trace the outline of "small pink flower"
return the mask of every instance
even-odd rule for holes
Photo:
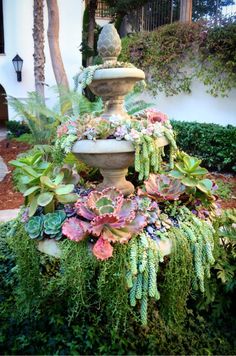
[[[68,132],[68,128],[67,128],[66,124],[62,124],[64,125],[60,125],[57,129],[57,135],[59,138]]]
[[[100,237],[95,244],[92,251],[96,258],[101,260],[105,260],[111,257],[112,257],[113,249],[112,245],[106,240],[105,240],[101,237]]]
[[[147,109],[146,112],[147,118],[149,122],[153,123],[153,124],[157,122],[164,123],[168,120],[168,119],[167,115],[161,112],[160,112],[153,108],[154,109]]]

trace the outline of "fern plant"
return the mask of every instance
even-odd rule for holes
[[[47,144],[51,142],[55,134],[56,128],[59,122],[59,114],[53,110],[49,109],[46,105],[42,97],[35,92],[30,92],[27,99],[22,100],[12,97],[8,97],[8,101],[10,105],[23,120],[25,120],[33,136],[34,142],[38,144]]]

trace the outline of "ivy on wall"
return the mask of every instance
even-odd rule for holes
[[[214,96],[227,96],[230,90],[236,87],[236,23],[231,22],[227,22],[221,26],[209,27],[205,24],[199,22],[190,24],[176,23],[163,26],[152,32],[143,32],[134,34],[123,39],[122,43],[123,49],[119,60],[128,61],[141,68],[145,71],[149,90],[155,95],[159,92],[165,92],[166,96],[176,95],[182,92],[187,93],[191,93],[191,84],[194,79],[198,78],[206,87],[207,92]]]

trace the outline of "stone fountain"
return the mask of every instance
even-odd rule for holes
[[[111,68],[99,69],[95,72],[92,83],[88,86],[94,94],[101,97],[103,101],[105,109],[101,117],[108,119],[117,116],[125,119],[130,118],[124,108],[124,97],[132,90],[134,85],[139,81],[145,79],[145,75],[143,71],[134,67],[132,68],[127,67],[121,68],[115,65],[121,50],[121,41],[115,28],[111,23],[104,26],[99,37],[98,44],[98,54],[102,57],[104,64]],[[88,165],[99,169],[104,179],[102,183],[98,185],[98,189],[102,189],[113,186],[119,189],[126,196],[134,192],[134,187],[132,183],[126,180],[126,176],[128,171],[128,167],[133,165],[134,159],[134,147],[132,143],[128,141],[118,141],[114,139],[101,140],[96,141],[88,140],[78,140],[73,146],[72,151],[77,157]],[[158,144],[160,147],[168,144],[168,142],[164,137],[160,137]]]

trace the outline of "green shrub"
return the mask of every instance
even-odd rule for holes
[[[8,130],[10,135],[14,137],[18,137],[24,134],[29,133],[30,133],[30,130],[28,126],[23,122],[19,121],[12,120],[7,122],[7,130]]]
[[[18,137],[17,136],[15,140],[18,142],[21,142],[26,143],[32,145],[35,143],[34,139],[31,133],[24,133]]]
[[[212,124],[192,122],[184,122],[171,120],[171,122],[177,136],[176,141],[179,149],[184,151],[189,154],[198,157],[203,161],[202,165],[203,165],[211,170],[226,171],[232,171],[236,172],[236,127],[229,125],[225,127],[216,124]]]

